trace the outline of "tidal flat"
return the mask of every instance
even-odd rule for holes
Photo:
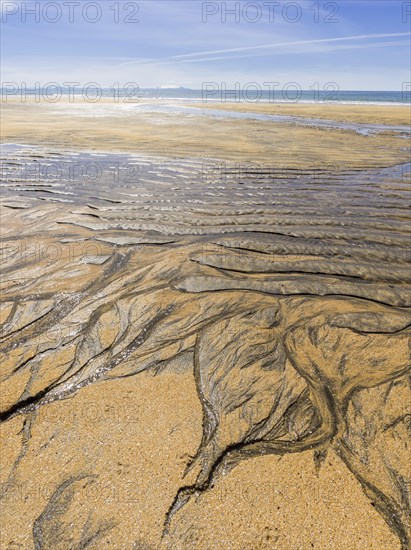
[[[3,548],[45,549],[257,549],[274,548],[409,549],[411,537],[410,469],[409,464],[411,404],[410,183],[409,106],[194,104],[160,101],[87,103],[78,99],[54,104],[9,100],[2,106],[1,255],[1,513],[4,520],[0,538]],[[225,111],[246,113],[246,117],[231,117]],[[257,119],[257,114],[289,118]]]

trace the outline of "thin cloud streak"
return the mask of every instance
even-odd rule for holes
[[[399,41],[397,42],[381,42],[358,45],[352,45],[336,46],[330,49],[329,51],[360,49],[364,49],[376,47],[386,47],[405,46],[409,46],[409,41]],[[175,61],[172,61],[165,63],[168,64],[191,63],[213,61],[228,60],[243,59],[255,57],[254,53],[249,55],[235,56],[230,56],[214,57],[195,59]],[[259,54],[259,57],[281,55],[288,55],[295,52],[286,52],[268,52]],[[316,52],[310,50],[309,54],[318,53],[324,53],[321,51]]]
[[[286,42],[274,43],[262,45],[237,48],[233,48],[220,50],[213,50],[173,56],[163,58],[162,61],[168,61],[188,59],[189,58],[208,55],[233,53],[255,51],[271,48],[275,48],[287,46],[293,46],[313,44],[334,43],[334,42],[354,40],[361,40],[373,38],[388,38],[404,36],[411,36],[411,32],[407,32],[403,33],[393,33],[373,34],[349,36],[343,37],[305,40]],[[146,60],[136,60],[123,63],[120,66],[158,62],[162,60],[156,59],[148,59]]]

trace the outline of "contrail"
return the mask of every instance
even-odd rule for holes
[[[305,45],[310,44],[330,43],[342,41],[361,40],[375,38],[387,38],[405,36],[411,36],[411,32],[405,32],[403,33],[390,33],[376,34],[358,35],[334,38],[329,38],[305,40],[273,43],[262,45],[225,49],[204,51],[193,53],[173,56],[164,58],[156,59],[137,60],[121,63],[120,66],[136,64],[140,64],[163,61],[181,60],[200,56],[205,56],[217,54],[221,54],[245,52],[249,52],[271,48],[275,48],[287,46]]]
[[[409,41],[397,41],[393,42],[373,42],[365,44],[340,45],[330,48],[329,51],[345,50],[350,49],[362,49],[376,47],[387,47],[402,46],[409,45]],[[226,60],[241,59],[245,58],[254,57],[252,53],[251,55],[225,56],[210,57],[178,60],[174,61],[174,63],[194,63],[196,62]],[[266,56],[273,55],[270,51],[265,53],[261,53],[260,56]],[[283,52],[278,52],[276,53],[280,54]]]

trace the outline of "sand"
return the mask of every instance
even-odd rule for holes
[[[409,153],[403,140],[387,135],[368,138],[351,131],[303,128],[287,124],[275,124],[253,120],[233,120],[159,113],[149,113],[139,110],[140,104],[134,105],[110,102],[96,103],[62,101],[55,104],[28,102],[23,104],[15,99],[2,104],[2,142],[28,143],[59,148],[81,150],[138,152],[164,156],[214,158],[232,162],[256,162],[261,165],[279,167],[290,166],[302,168],[335,167],[335,169],[383,166],[408,161]],[[378,120],[393,119],[394,115],[399,110],[396,121],[407,124],[409,120],[407,108],[384,107]],[[351,120],[352,106],[341,106],[330,114],[334,120]],[[289,110],[295,115],[319,114],[314,106],[310,112],[306,105],[297,105]],[[201,107],[238,109],[227,104],[203,105]],[[365,120],[369,121],[369,108],[365,107]],[[254,111],[258,106],[248,106],[243,108]],[[263,109],[271,110],[270,105]]]
[[[363,124],[409,125],[411,121],[411,107],[409,104],[399,105],[369,105],[349,104],[339,103],[335,104],[323,103],[313,103],[309,104],[299,103],[269,103],[257,102],[241,103],[204,101],[195,105],[198,107],[212,109],[232,110],[242,112],[251,112],[267,114],[288,115],[310,118],[314,118],[344,122],[353,122]]]
[[[26,550],[113,549],[223,550],[315,548],[408,549],[410,544],[409,455],[410,354],[409,215],[405,209],[410,190],[402,170],[347,173],[335,168],[310,181],[311,173],[278,176],[273,187],[246,171],[239,179],[219,181],[217,187],[191,182],[197,163],[210,156],[229,161],[246,158],[267,162],[274,146],[283,168],[290,159],[307,169],[320,162],[341,162],[346,169],[391,166],[407,161],[403,138],[365,135],[248,121],[229,121],[119,113],[105,117],[68,114],[62,106],[8,104],[5,108],[4,141],[42,145],[40,149],[8,156],[9,165],[50,161],[50,152],[123,151],[151,155],[135,196],[136,187],[76,185],[67,196],[57,183],[7,180],[2,197],[0,347],[1,547]],[[154,161],[157,156],[185,156],[172,165],[177,181]],[[151,187],[155,197],[144,196]],[[253,202],[261,191],[258,208]]]

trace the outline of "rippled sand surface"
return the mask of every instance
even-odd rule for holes
[[[410,548],[409,464],[411,400],[410,359],[410,164],[407,138],[388,132],[366,135],[282,123],[219,119],[208,122],[222,133],[252,127],[253,133],[221,147],[206,136],[182,154],[174,154],[183,145],[179,137],[168,146],[156,126],[172,124],[177,136],[191,128],[193,138],[208,118],[181,114],[147,113],[141,116],[152,129],[144,147],[110,146],[113,135],[107,132],[103,148],[95,133],[95,121],[82,131],[91,133],[88,147],[76,134],[64,140],[57,125],[55,145],[46,136],[46,120],[34,140],[37,113],[23,129],[6,130],[7,142],[14,135],[19,144],[3,146],[2,168],[1,359],[2,515],[8,520],[0,534],[6,548],[113,548],[118,549],[179,548]],[[282,144],[288,158],[272,163],[254,153],[278,133],[285,144],[293,132],[299,132],[293,154]]]

